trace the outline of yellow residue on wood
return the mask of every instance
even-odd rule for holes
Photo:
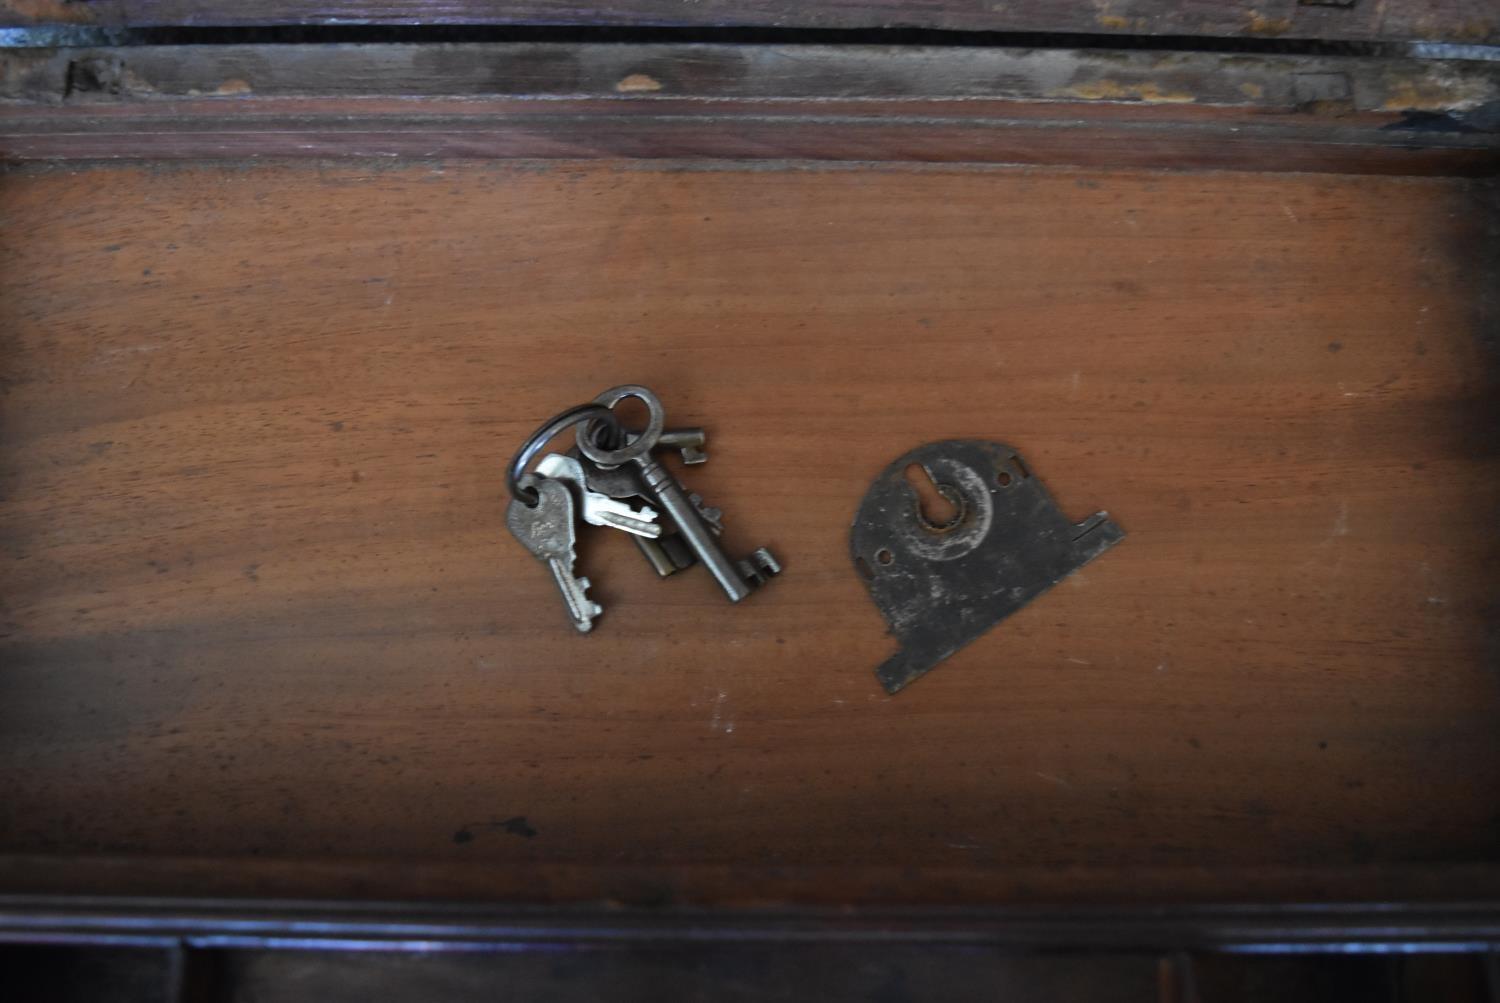
[[[1279,36],[1291,30],[1293,22],[1288,18],[1269,18],[1262,15],[1257,10],[1250,10],[1248,29],[1250,33],[1260,35]]]
[[[96,20],[94,13],[88,5],[64,0],[0,0],[0,17],[7,13],[13,15],[15,19],[5,19],[11,23],[21,22],[46,23],[90,23]]]
[[[217,87],[214,93],[218,95],[239,95],[252,93],[252,86],[246,81],[239,78],[232,78],[224,81]]]
[[[1483,78],[1471,77],[1446,77],[1439,75],[1426,75],[1389,81],[1381,108],[1388,111],[1422,110],[1429,111],[1462,111],[1500,99],[1500,90]]]
[[[633,93],[652,92],[661,90],[663,85],[656,79],[646,74],[634,73],[623,78],[615,86],[615,91],[622,93]]]
[[[1493,44],[1500,39],[1500,19],[1487,20],[1482,18],[1462,21],[1452,21],[1441,18],[1421,17],[1416,19],[1409,30],[1412,36],[1419,39],[1439,42]]]
[[[1500,41],[1500,19],[1495,20],[1479,20],[1467,21],[1460,25],[1453,33],[1455,39],[1484,44],[1495,44]]]
[[[1095,100],[1125,100],[1149,103],[1194,103],[1197,97],[1189,92],[1163,90],[1154,82],[1138,83],[1123,83],[1113,80],[1105,79],[1068,87],[1062,93],[1066,96]]]

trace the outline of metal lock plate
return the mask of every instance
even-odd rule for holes
[[[1077,524],[1066,518],[1015,450],[1003,444],[979,440],[948,440],[923,445],[898,458],[877,478],[860,505],[851,532],[851,555],[871,595],[902,648],[875,671],[888,692],[895,693],[1122,539],[1125,533],[1102,511]],[[935,488],[957,511],[942,525],[934,525],[925,515],[906,471],[914,464],[925,470]]]

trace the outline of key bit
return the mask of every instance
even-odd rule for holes
[[[657,448],[677,449],[683,463],[689,465],[696,465],[706,462],[708,457],[705,451],[706,443],[706,431],[700,427],[664,430],[657,441]]]
[[[688,499],[703,520],[715,535],[723,535],[723,518],[721,509],[707,505],[698,493],[689,493]]]
[[[747,558],[736,562],[737,567],[745,579],[758,587],[774,576],[780,574],[782,568],[768,548],[758,548]]]
[[[652,450],[669,449],[676,449],[685,465],[697,465],[707,461],[706,446],[706,431],[699,426],[661,431]],[[640,437],[640,433],[627,433],[624,438],[625,444],[633,443]]]

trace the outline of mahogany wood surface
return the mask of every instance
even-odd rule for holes
[[[286,863],[309,896],[409,894],[427,868],[444,890],[526,888],[542,899],[603,897],[628,887],[715,902],[803,873],[788,898],[908,901],[934,893],[919,875],[940,872],[950,900],[1027,895],[1018,876],[1085,868],[1065,893],[1078,901],[1138,887],[1153,868],[1178,873],[1178,888],[1271,868],[1274,895],[1319,894],[1296,870],[1490,869],[1497,852],[1500,739],[1496,726],[1495,189],[1463,179],[893,166],[300,161],[10,167],[0,178],[0,846],[11,889],[34,863],[55,890],[182,893],[183,861],[213,861],[210,885]],[[847,527],[866,485],[890,459],[921,442],[969,435],[1012,443],[1072,517],[1107,508],[1129,535],[1123,543],[893,699],[871,672],[893,647],[847,556]],[[501,464],[547,415],[624,381],[655,387],[673,423],[708,427],[711,461],[682,475],[725,513],[732,549],[771,545],[787,567],[781,579],[732,608],[700,569],[659,582],[619,534],[589,531],[580,558],[606,611],[589,637],[572,632],[543,568],[505,534]]]

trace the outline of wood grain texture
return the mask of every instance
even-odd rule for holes
[[[78,162],[128,160],[151,164],[222,159],[244,160],[364,158],[515,160],[735,161],[777,167],[796,161],[1220,170],[1489,178],[1500,169],[1498,135],[1409,132],[1311,122],[1294,125],[1239,123],[1233,116],[1191,123],[1130,123],[1128,115],[1099,114],[1060,121],[1026,108],[965,106],[963,101],[939,108],[879,103],[834,111],[817,103],[622,106],[601,102],[559,102],[546,108],[510,101],[403,100],[384,106],[364,99],[306,104],[299,100],[259,99],[230,109],[212,101],[113,109],[76,108],[19,116],[0,126],[0,160]]]
[[[148,863],[169,858],[301,862],[390,861],[358,878],[307,878],[303,892],[381,894],[425,866],[492,886],[572,867],[564,897],[607,895],[623,879],[684,899],[779,870],[813,873],[851,899],[913,895],[912,868],[999,895],[1015,875],[1087,865],[1071,896],[1104,896],[1153,866],[1200,875],[1246,868],[1492,866],[1500,782],[1492,526],[1500,491],[1494,417],[1492,188],[1455,180],[956,169],[645,169],[621,164],[300,164],[11,169],[0,187],[0,851],[58,861],[102,855]],[[898,697],[884,697],[871,670],[893,647],[846,557],[847,523],[873,474],[912,444],[956,435],[1017,445],[1070,515],[1108,507],[1129,539]],[[659,583],[623,538],[590,534],[582,561],[607,612],[590,637],[572,633],[542,569],[504,533],[500,466],[523,435],[553,411],[627,380],[657,387],[674,421],[708,426],[713,459],[687,478],[725,511],[733,547],[773,546],[787,573],[741,607],[729,607],[701,571]]]
[[[0,25],[207,26],[358,24],[439,25],[599,25],[840,29],[915,28],[965,31],[1208,36],[1396,41],[1421,40],[1485,44],[1500,41],[1500,19],[1491,0],[1386,0],[1381,3],[1296,0],[1017,0],[1003,4],[978,4],[955,0],[936,0],[918,5],[896,0],[647,0],[586,5],[570,0],[268,0],[248,6],[217,0],[92,0],[84,4],[63,0],[0,0]]]

